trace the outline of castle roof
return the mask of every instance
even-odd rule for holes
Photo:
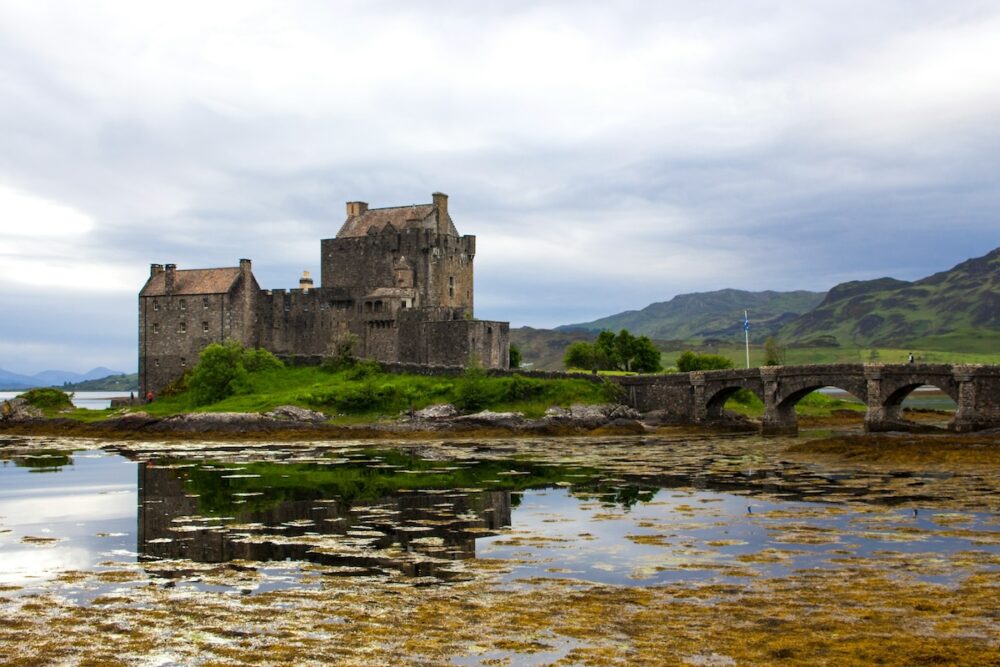
[[[436,211],[437,207],[433,204],[424,204],[395,207],[368,209],[358,215],[351,216],[345,222],[337,234],[337,238],[354,237],[363,237],[370,233],[382,231],[390,223],[398,232],[410,227],[414,227],[426,229],[434,229],[436,225]],[[448,233],[458,237],[458,233],[446,210],[445,213],[448,220]]]
[[[174,270],[174,283],[171,295],[188,295],[228,293],[241,273],[239,267],[226,267],[225,268]],[[141,291],[139,296],[167,296],[166,283],[166,272],[161,272],[152,276]]]

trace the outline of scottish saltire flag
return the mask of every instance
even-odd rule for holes
[[[743,326],[745,332],[748,332],[750,328],[750,325],[747,312],[745,310],[745,317],[744,321]]]

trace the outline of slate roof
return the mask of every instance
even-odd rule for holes
[[[396,207],[370,209],[360,215],[351,217],[347,219],[337,234],[337,238],[354,237],[363,237],[372,231],[379,232],[388,224],[392,224],[395,229],[400,231],[407,227],[410,220],[420,220],[419,226],[426,229],[434,229],[436,221],[436,207],[432,204],[425,204]],[[448,226],[450,235],[458,236],[458,232],[449,216]]]
[[[223,268],[175,270],[173,295],[180,295],[215,294],[228,293],[240,274],[240,267],[227,267]],[[166,296],[166,271],[153,275],[142,290],[139,296]]]

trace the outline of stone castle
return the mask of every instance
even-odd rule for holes
[[[473,319],[473,264],[476,236],[460,236],[449,214],[447,195],[434,193],[430,204],[373,209],[363,202],[348,202],[347,218],[335,238],[321,240],[321,282],[317,288],[306,271],[298,289],[261,289],[252,273],[250,259],[242,259],[237,267],[180,270],[173,264],[151,264],[150,276],[139,295],[139,379],[141,395],[155,394],[197,362],[199,352],[208,344],[233,339],[249,347],[262,347],[279,356],[322,356],[330,353],[333,346],[354,336],[356,355],[389,363],[462,366],[474,358],[487,368],[508,368],[510,323]]]

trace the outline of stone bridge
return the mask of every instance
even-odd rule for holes
[[[657,375],[614,377],[625,391],[625,402],[641,411],[662,410],[679,422],[706,423],[723,420],[725,402],[740,389],[750,390],[763,401],[765,408],[761,428],[763,434],[797,434],[796,404],[808,394],[822,387],[835,387],[852,395],[867,405],[864,428],[869,432],[904,430],[913,424],[902,419],[902,401],[917,387],[927,385],[936,386],[956,402],[957,408],[949,429],[963,432],[1000,426],[1000,365],[905,364],[897,365],[865,364],[838,364],[832,365],[781,366]]]

